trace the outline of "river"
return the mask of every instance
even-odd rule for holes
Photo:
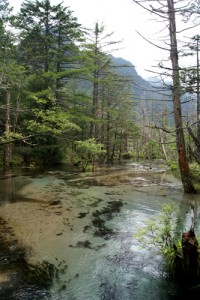
[[[188,230],[190,225],[190,201],[194,202],[197,218],[199,214],[199,205],[200,195],[185,195],[179,180],[167,171],[163,163],[159,163],[150,167],[146,164],[131,163],[118,166],[100,168],[95,172],[82,173],[77,169],[61,168],[55,168],[32,174],[23,174],[0,181],[1,222],[4,226],[4,236],[9,236],[9,244],[13,240],[12,248],[25,249],[23,264],[6,256],[4,250],[0,251],[1,272],[0,281],[0,299],[13,300],[43,299],[58,300],[155,300],[183,299],[184,289],[170,278],[166,272],[162,257],[156,253],[156,249],[140,243],[136,237],[138,230],[152,217],[156,218],[160,212],[162,204],[173,204],[178,212],[177,225],[177,234]],[[26,278],[27,266],[33,269],[43,266],[49,282],[43,287],[36,281],[31,282],[30,276]],[[195,230],[198,236],[200,229],[197,222]],[[41,267],[38,271],[43,274]]]

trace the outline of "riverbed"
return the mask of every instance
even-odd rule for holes
[[[1,258],[2,263],[0,281],[0,299],[40,300],[44,299],[61,300],[141,300],[182,299],[182,292],[181,287],[169,277],[165,269],[163,259],[152,246],[151,250],[148,245],[142,245],[136,237],[137,232],[152,217],[156,218],[159,214],[162,204],[173,204],[178,212],[177,227],[177,233],[188,230],[191,222],[190,209],[190,201],[194,202],[197,218],[199,214],[199,195],[184,195],[180,180],[171,174],[161,162],[154,165],[131,163],[118,166],[100,167],[94,172],[81,173],[79,169],[63,168],[54,168],[40,172],[24,174],[6,179],[0,181],[0,218],[3,228],[3,237],[9,243],[9,247],[18,249],[23,252],[23,264],[16,261],[10,262],[7,257],[8,264]],[[32,270],[39,269],[49,283],[43,286],[35,281],[31,282],[30,277],[23,276],[24,268],[27,273],[27,267]],[[197,222],[195,230],[198,236],[200,229]]]

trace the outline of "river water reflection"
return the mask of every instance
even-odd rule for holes
[[[12,294],[12,299],[27,299],[78,300],[154,300],[183,299],[182,292],[179,286],[169,279],[164,269],[162,258],[157,254],[155,249],[149,250],[148,246],[141,246],[135,237],[135,233],[149,218],[157,216],[160,210],[160,204],[167,203],[172,203],[176,206],[179,216],[177,226],[177,232],[188,230],[190,225],[190,209],[189,202],[193,200],[198,218],[200,195],[184,195],[182,189],[180,181],[164,170],[161,164],[150,169],[147,165],[131,164],[125,166],[103,169],[95,173],[80,173],[76,170],[49,170],[39,174],[15,177],[1,181],[1,211],[0,215],[9,223],[19,243],[28,250],[27,259],[29,264],[41,264],[45,261],[55,266],[56,272],[52,273],[53,281],[48,295],[39,294],[31,298],[31,289]],[[196,234],[200,232],[199,224],[196,224]]]

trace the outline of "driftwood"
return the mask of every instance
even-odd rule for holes
[[[194,221],[195,223],[194,214],[194,206],[191,202],[191,223],[192,223],[189,231],[182,234],[182,243],[183,259],[183,263],[184,271],[187,282],[191,284],[195,284],[198,282],[199,278],[199,257],[198,242],[194,232]]]
[[[199,272],[198,253],[198,242],[194,233],[194,231],[190,230],[188,232],[184,232],[182,235],[182,243],[183,259],[184,269],[186,277],[191,283],[196,283],[199,276]]]

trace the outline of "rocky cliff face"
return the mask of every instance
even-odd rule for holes
[[[147,114],[151,115],[156,123],[156,114],[159,119],[160,114],[165,111],[165,113],[169,115],[169,121],[172,125],[173,121],[173,114],[172,91],[172,87],[170,82],[163,82],[156,78],[148,78],[148,80],[143,79],[137,72],[135,68],[132,63],[122,58],[112,57],[112,61],[114,65],[118,66],[116,70],[121,75],[133,80],[132,87],[132,92],[134,101],[141,107],[146,110]],[[196,106],[196,96],[193,94],[185,93],[182,97],[182,109],[183,115],[190,111],[194,111],[195,114]]]

